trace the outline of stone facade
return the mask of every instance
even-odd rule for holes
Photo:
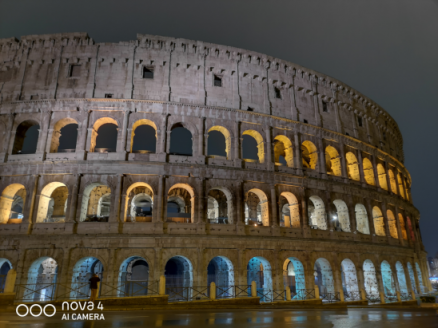
[[[380,291],[384,290],[383,263],[391,268],[396,285],[400,284],[398,276],[400,262],[406,276],[408,290],[426,291],[431,288],[427,278],[427,261],[419,230],[419,211],[412,205],[410,176],[403,164],[403,140],[396,122],[376,103],[339,81],[295,64],[251,51],[196,41],[139,34],[136,41],[97,44],[84,33],[26,36],[19,40],[0,39],[0,192],[0,260],[7,261],[18,273],[18,283],[28,283],[34,264],[52,258],[58,264],[57,282],[70,282],[81,259],[93,257],[102,263],[104,281],[116,285],[123,262],[132,256],[144,258],[149,267],[149,279],[157,280],[169,259],[179,257],[189,260],[193,286],[204,286],[207,282],[207,268],[212,258],[221,257],[234,269],[234,284],[246,285],[248,265],[253,258],[263,259],[260,265],[271,270],[272,289],[282,289],[286,261],[298,261],[293,266],[302,268],[306,288],[313,288],[317,259],[332,267],[334,289],[341,289],[341,264],[345,260],[356,269],[359,288],[365,286],[364,262],[370,260],[374,265]],[[185,128],[192,134],[192,156],[170,154],[171,133],[176,126]],[[132,152],[136,128],[144,125],[155,129],[156,152]],[[96,147],[100,127],[110,124],[117,126],[117,140],[114,151],[102,152]],[[78,124],[76,148],[69,152],[58,152],[61,129],[70,124]],[[210,131],[218,131],[224,135],[226,156],[209,156],[208,139]],[[26,131],[33,125],[39,125],[36,149],[32,154],[20,153]],[[257,161],[243,158],[242,145],[244,136],[251,136],[257,144]],[[132,203],[137,196],[142,199],[146,214],[137,217]],[[22,201],[22,219],[12,219],[14,198]],[[166,205],[171,199],[179,209],[177,214],[170,214]],[[409,265],[419,269],[413,277],[408,271]],[[226,221],[211,220],[211,216],[224,217]]]

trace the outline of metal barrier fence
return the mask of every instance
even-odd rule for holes
[[[197,300],[210,299],[209,292],[209,286],[205,286],[203,287],[166,287],[166,293],[168,297],[169,302],[173,302],[188,301]]]
[[[26,302],[45,301],[77,299],[84,299],[89,298],[89,283],[82,283],[76,284],[73,288],[71,283],[67,284],[57,283],[40,283],[38,284],[16,284],[15,289],[16,295],[15,302]]]
[[[146,280],[144,281],[127,281],[119,284],[115,286],[107,283],[101,282],[100,291],[100,297],[131,297],[135,296],[158,295],[159,283],[158,281],[153,282]]]
[[[243,285],[239,286],[235,285],[237,286],[230,286],[226,287],[218,286],[216,288],[216,298],[220,299],[227,298],[251,297],[251,286],[249,285]]]
[[[380,295],[378,294],[370,294],[366,293],[366,299],[367,299],[369,303],[373,304],[374,303],[381,303]]]
[[[340,292],[328,293],[330,292],[324,292],[320,294],[321,299],[325,302],[332,303],[341,301],[340,300]]]
[[[345,301],[360,301],[361,299],[361,293],[358,291],[349,291],[344,293],[344,297]]]
[[[398,302],[397,295],[395,295],[391,293],[385,293],[385,302]]]
[[[412,299],[412,298],[411,294],[407,293],[400,293],[401,302],[402,301],[408,301]]]
[[[297,289],[295,293],[291,293],[291,298],[295,300],[302,300],[315,299],[315,289]]]

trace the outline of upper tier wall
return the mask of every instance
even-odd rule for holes
[[[110,93],[113,98],[156,100],[214,106],[253,111],[303,122],[349,135],[379,148],[403,162],[403,140],[396,122],[381,108],[371,100],[339,81],[292,63],[251,51],[197,41],[139,34],[137,41],[95,44],[86,33],[59,34],[26,36],[19,41],[13,38],[0,39],[0,104],[24,100],[74,98],[103,98]],[[144,66],[154,72],[153,79],[142,78]],[[78,76],[71,76],[72,65],[78,65]],[[222,87],[214,86],[215,75],[222,80]]]

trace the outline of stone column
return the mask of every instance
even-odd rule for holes
[[[206,133],[204,135],[204,149],[203,151],[205,156],[208,156],[209,152],[208,147],[208,139],[209,135],[210,134]]]
[[[375,231],[374,220],[372,212],[372,207],[371,202],[369,198],[366,198],[365,201],[365,207],[366,207],[369,224],[370,234],[373,237],[377,236],[376,235]]]
[[[362,185],[362,187],[365,187],[367,184],[364,177],[364,172],[363,161],[362,154],[360,149],[358,149],[358,162],[360,177],[360,181]]]
[[[127,153],[131,153],[132,146],[131,142],[133,130],[132,128],[127,128],[126,137],[126,143],[125,152]]]
[[[170,145],[170,139],[168,138],[166,142],[166,140],[167,132],[166,134],[167,120],[167,114],[162,114],[162,121],[160,127],[157,131],[157,145],[156,150],[157,148],[157,153],[165,153],[166,151],[166,143]]]
[[[153,221],[154,223],[159,222],[165,222],[166,218],[162,217],[164,216],[163,208],[167,202],[166,203],[166,198],[163,194],[165,189],[166,178],[167,177],[163,175],[159,175],[158,178],[158,191],[156,196],[154,200],[154,210]]]
[[[302,230],[303,231],[303,235],[306,239],[311,237],[311,233],[310,231],[307,205],[307,201],[306,196],[304,190],[303,191],[301,198],[301,213],[300,217]]]
[[[23,214],[23,218],[22,222],[20,226],[20,234],[25,234],[30,233],[30,230],[34,222],[32,218],[33,218],[35,212],[35,206],[38,206],[36,199],[37,197],[37,193],[40,175],[36,174],[37,175],[32,175],[32,177],[29,184],[27,184],[28,188],[25,188],[30,191],[26,198],[24,205]]]
[[[336,130],[338,133],[342,133],[342,126],[339,113],[339,103],[336,99],[335,101],[334,99],[333,104],[335,115],[336,126]],[[335,95],[335,92],[334,93]]]
[[[76,159],[79,160],[84,160],[85,158],[86,151],[89,151],[90,147],[91,139],[91,130],[90,133],[88,127],[89,121],[89,117],[91,112],[88,113],[84,112],[85,118],[86,119],[81,122],[79,122],[78,129],[78,133],[76,147],[75,151],[76,153]]]
[[[294,165],[297,170],[297,175],[303,175],[303,172],[302,159],[300,135],[299,132],[295,131],[294,134]]]
[[[207,216],[207,200],[208,198],[206,194],[206,179],[204,178],[200,178],[196,180],[199,187],[198,191],[199,190],[197,206],[198,208],[196,212],[194,212],[198,214],[195,217],[195,223],[200,224],[205,224],[207,220],[206,218]]]
[[[41,116],[42,121],[44,122],[42,125],[42,129],[38,130],[39,132],[39,136],[37,144],[36,154],[43,154],[43,160],[44,158],[44,150],[47,142],[48,128],[50,126],[51,116],[51,112],[44,112]]]
[[[271,209],[272,215],[271,226],[276,227],[280,226],[279,225],[278,220],[278,215],[277,211],[278,207],[277,202],[277,196],[275,184],[271,184],[270,189],[271,187]]]
[[[341,168],[342,176],[344,180],[345,183],[347,183],[349,178],[346,166],[347,166],[347,163],[345,153],[345,149],[344,144],[342,138],[340,138],[340,143],[339,148],[340,146]]]
[[[10,114],[6,116],[8,117],[8,119],[6,127],[6,129],[4,132],[4,138],[3,149],[0,149],[0,155],[1,153],[0,162],[6,162],[7,160],[7,155],[5,154],[11,154],[11,151],[15,137],[15,131],[12,135],[12,130],[14,122],[14,115]],[[12,142],[11,141],[12,138]]]
[[[326,179],[327,177],[327,172],[325,160],[325,150],[323,144],[322,138],[320,135],[318,138],[318,145],[319,151],[318,153],[320,170],[319,170],[321,174],[321,178]]]
[[[376,267],[375,269],[377,281],[378,287],[379,292],[383,292],[384,294],[384,286],[382,276],[381,269],[380,267]]]
[[[129,114],[132,113],[128,110],[127,109],[124,113],[123,121],[122,123],[122,127],[121,136],[118,135],[117,146],[116,152],[121,153],[125,153],[126,145],[126,138],[127,130],[129,119]],[[118,133],[120,132],[120,128],[118,128]]]
[[[59,143],[59,139],[61,136],[60,130],[55,132],[54,131],[54,129],[48,129],[47,138],[45,148],[45,153],[51,153],[51,147],[53,136],[54,132],[55,133],[55,135],[59,135],[58,138],[58,147],[56,147],[56,152],[58,152]]]
[[[108,222],[110,225],[110,231],[113,233],[118,233],[119,231],[120,216],[121,196],[122,187],[123,179],[123,174],[118,174],[116,175],[117,179],[116,185],[114,189],[114,202],[113,204]]]
[[[353,198],[351,194],[349,194],[348,197],[348,210],[350,222],[350,231],[356,234],[357,232],[357,224],[355,214],[355,205],[353,201]]]
[[[387,214],[386,202],[382,201],[381,205],[382,209],[382,213],[384,220],[385,229],[385,233],[387,238],[388,243],[390,243],[390,238],[392,238],[390,233],[389,226],[389,222]]]
[[[266,153],[265,160],[266,166],[268,170],[274,170],[274,166],[272,152],[271,133],[271,128],[269,127],[265,130],[266,138]]]
[[[205,141],[206,146],[207,146],[206,142],[208,141],[206,140],[204,141],[205,125],[206,121],[206,117],[202,117],[201,124],[200,123],[198,134],[199,134],[198,139],[198,156],[206,156],[207,154],[207,152],[204,153],[204,143]]]
[[[359,292],[361,289],[365,289],[365,283],[363,268],[360,266],[359,266],[356,268],[357,280]]]
[[[81,176],[81,174],[74,174],[73,177],[73,184],[71,196],[70,194],[68,198],[69,198],[68,208],[69,210],[67,214],[66,212],[66,220],[65,218],[66,223],[74,223],[76,220],[76,212],[78,200],[78,192],[80,184]]]
[[[377,168],[377,166],[376,156],[375,152],[373,152],[372,156],[373,164],[372,162],[373,166],[374,177],[375,185],[377,186],[379,193],[381,189],[378,173]]]
[[[399,220],[399,214],[398,207],[399,206],[395,205],[395,216],[397,229],[398,237],[399,241],[401,246],[404,246],[404,241],[402,232]],[[405,227],[406,229],[406,226]]]
[[[236,183],[236,192],[235,211],[235,215],[236,233],[239,234],[244,234],[244,187],[244,181],[242,180],[237,180]]]
[[[335,231],[335,230],[333,222],[333,214],[332,207],[335,205],[332,205],[331,197],[330,193],[331,192],[326,190],[325,195],[324,203],[326,210],[327,217],[326,215],[327,222],[327,226],[328,230],[332,232]]]
[[[166,146],[166,153],[170,154],[170,150],[171,136],[171,130],[167,130],[166,132],[167,136],[166,141],[167,139]]]
[[[56,289],[56,294],[58,297],[62,295],[62,296],[69,295],[68,287],[66,287],[71,285],[71,282],[69,278],[70,268],[69,269],[70,261],[70,249],[68,246],[62,248],[63,254],[61,263],[58,263],[57,282],[59,283]]]
[[[407,263],[403,264],[403,269],[406,280],[407,289],[409,294],[410,296],[412,292],[413,291],[412,286],[411,278],[409,274],[408,268],[407,267]],[[413,281],[414,285],[415,285],[415,280],[414,283]]]
[[[391,193],[389,194],[394,193],[392,189],[392,186],[390,181],[389,172],[388,174],[389,170],[389,165],[387,161],[383,162],[385,163],[386,178],[387,180],[388,192]]]
[[[290,88],[291,102],[291,114],[292,120],[297,121],[298,121],[298,116],[296,104],[295,85],[295,72],[292,72],[292,87]]]

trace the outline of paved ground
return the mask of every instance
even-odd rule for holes
[[[10,313],[0,313],[0,327],[17,328],[23,327],[36,328],[90,328],[113,327],[121,328],[140,327],[174,327],[178,326],[199,328],[204,327],[228,327],[232,328],[255,327],[292,327],[296,328],[333,327],[352,328],[356,327],[377,328],[383,327],[412,328],[417,327],[421,328],[438,327],[438,317],[435,311],[394,309],[362,309],[358,308],[345,310],[261,310],[213,310],[187,311],[179,310],[167,311],[159,310],[155,311],[115,312],[103,312],[106,321],[61,321],[62,314],[58,313],[52,318],[35,317],[29,316],[22,318]]]

